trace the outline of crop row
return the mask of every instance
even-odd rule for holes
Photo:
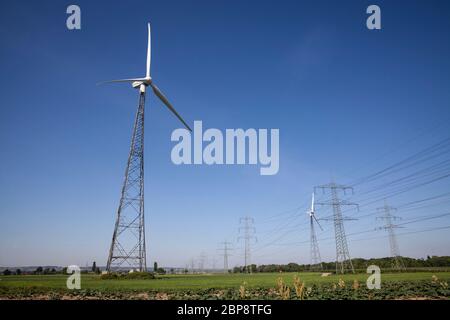
[[[136,299],[167,300],[171,299],[202,300],[209,299],[232,300],[240,299],[263,300],[281,299],[290,300],[318,300],[329,299],[338,300],[357,299],[369,300],[392,299],[449,299],[450,291],[446,282],[440,281],[414,281],[388,282],[382,285],[380,289],[369,290],[366,286],[355,281],[353,283],[345,282],[341,280],[337,283],[307,286],[299,280],[295,280],[293,286],[287,286],[280,277],[273,288],[247,288],[245,282],[237,289],[219,289],[167,290],[163,292],[156,290],[131,290],[83,289],[79,290],[51,289],[39,287],[0,287],[0,299],[40,299],[44,300],[73,299]]]

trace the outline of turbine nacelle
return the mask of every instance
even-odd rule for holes
[[[132,87],[135,88],[140,87],[141,84],[142,86],[143,82],[141,81],[136,81],[132,83]]]
[[[141,80],[133,81],[132,83],[132,87],[134,88],[138,88],[142,85],[149,86],[152,82],[152,81],[151,77],[149,77]]]

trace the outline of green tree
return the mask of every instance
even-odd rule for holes
[[[3,276],[4,275],[6,276],[11,275],[11,271],[9,269],[5,269],[3,272]]]
[[[156,272],[156,273],[161,274],[166,274],[166,273],[165,269],[161,268],[158,268]]]
[[[92,269],[91,267],[92,272],[96,273],[97,272],[97,268],[95,260],[92,265]]]
[[[157,273],[158,268],[158,264],[155,260],[154,265],[153,269],[155,273],[156,271]]]

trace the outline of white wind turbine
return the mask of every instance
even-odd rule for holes
[[[322,265],[319,248],[317,238],[315,233],[314,224],[314,220],[320,228],[322,230],[323,230],[315,216],[314,205],[314,193],[313,191],[312,196],[311,208],[309,212],[310,220],[311,243],[311,269],[322,269]]]
[[[191,132],[190,128],[173,107],[164,95],[154,83],[150,75],[151,55],[151,35],[150,24],[148,24],[148,40],[146,66],[146,73],[145,77],[124,79],[108,81],[102,83],[117,83],[126,82],[131,83],[134,88],[139,88],[139,103],[135,119],[131,144],[119,205],[117,212],[116,221],[108,257],[107,266],[107,271],[119,270],[124,267],[136,269],[142,272],[147,270],[146,263],[146,253],[144,213],[144,117],[146,88],[150,86],[155,94],[166,106],[183,124]]]

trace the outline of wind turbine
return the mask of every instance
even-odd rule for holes
[[[117,270],[126,267],[126,268],[137,269],[142,272],[146,270],[146,256],[145,241],[144,218],[144,125],[145,95],[147,87],[150,86],[155,94],[164,104],[183,124],[189,131],[193,131],[187,124],[170,103],[166,97],[154,83],[150,74],[151,58],[151,31],[150,24],[148,24],[148,35],[146,67],[146,77],[122,79],[103,82],[101,83],[131,83],[132,87],[139,89],[139,102],[136,114],[128,159],[116,220],[107,262],[107,271]]]
[[[140,88],[140,95],[145,94],[146,88],[150,85],[155,94],[166,106],[183,124],[189,131],[193,131],[191,129],[181,116],[178,113],[158,87],[153,83],[153,79],[150,75],[151,59],[151,27],[149,22],[148,25],[148,40],[146,66],[146,76],[139,78],[133,78],[113,80],[102,82],[99,84],[112,83],[119,83],[123,82],[127,83],[131,83],[133,88]]]
[[[311,243],[311,269],[323,269],[319,249],[317,238],[315,233],[314,224],[314,220],[320,228],[322,230],[323,230],[315,216],[314,205],[314,191],[312,194],[311,208],[309,212],[310,220]]]

